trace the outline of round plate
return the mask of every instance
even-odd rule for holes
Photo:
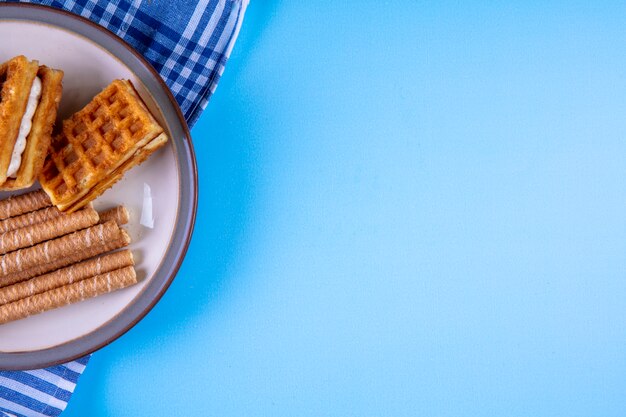
[[[52,8],[31,5],[1,4],[0,9],[0,39],[4,40],[0,53],[0,63],[21,54],[53,68],[61,69],[65,72],[59,118],[63,119],[84,106],[96,94],[117,77],[130,79],[157,118],[165,128],[170,139],[167,145],[141,165],[127,172],[123,179],[94,202],[96,210],[123,204],[130,210],[131,220],[127,228],[132,239],[131,249],[135,255],[139,284],[110,294],[0,326],[0,369],[8,370],[37,368],[66,362],[92,352],[116,339],[138,322],[159,300],[177,273],[191,238],[197,203],[197,174],[192,144],[187,126],[175,100],[158,74],[143,57],[117,36],[84,18]],[[154,228],[141,226],[139,222],[147,183],[153,202]],[[0,197],[5,198],[9,193],[0,193]]]

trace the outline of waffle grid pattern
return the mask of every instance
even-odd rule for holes
[[[64,122],[62,133],[56,136],[53,141],[51,154],[45,165],[42,182],[48,192],[53,195],[52,201],[56,204],[66,203],[82,194],[74,190],[88,191],[105,176],[131,156],[133,152],[162,130],[152,118],[120,82],[116,81],[95,97],[85,108],[78,112],[70,119]]]

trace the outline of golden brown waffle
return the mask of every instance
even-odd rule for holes
[[[50,197],[53,204],[61,210],[71,212],[83,207],[110,187],[130,168],[142,162],[153,152],[167,141],[167,137],[128,80],[115,80],[82,109],[63,123],[62,132],[53,138],[49,154],[39,179],[43,188]]]
[[[18,56],[0,65],[0,82],[1,86],[0,97],[0,184],[5,183],[13,149],[18,135],[22,117],[26,109],[31,87],[36,76],[39,68],[37,61],[29,61],[25,56]]]
[[[11,190],[29,187],[34,183],[41,171],[50,146],[52,130],[55,122],[58,108],[62,93],[62,87],[63,71],[51,69],[45,66],[40,66],[37,73],[42,82],[42,90],[40,100],[32,120],[32,127],[27,139],[20,166],[15,178],[7,178],[5,183],[0,186],[0,190]]]

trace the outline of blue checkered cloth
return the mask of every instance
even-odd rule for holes
[[[34,0],[29,1],[64,9],[87,18],[112,31],[125,40],[146,57],[158,71],[172,91],[189,125],[193,125],[206,105],[216,87],[236,38],[243,19],[248,0],[203,0],[199,1],[139,0],[69,0],[64,2],[53,0]],[[0,417],[58,416],[65,408],[80,376],[86,367],[89,356],[73,362],[45,369],[20,372],[10,372],[0,371]]]

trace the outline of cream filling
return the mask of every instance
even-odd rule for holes
[[[14,146],[10,163],[7,172],[7,177],[15,178],[21,164],[22,156],[26,146],[26,140],[32,128],[32,119],[38,105],[41,94],[42,84],[39,77],[36,76],[31,87],[27,104],[26,109],[22,118],[17,139]]]

